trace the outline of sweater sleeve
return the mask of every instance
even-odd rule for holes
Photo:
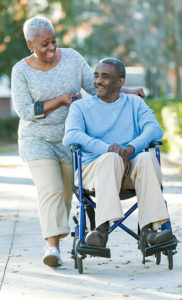
[[[86,134],[86,128],[85,121],[83,113],[77,103],[73,103],[70,108],[68,116],[66,120],[65,127],[65,134],[63,140],[63,145],[67,146],[74,145],[80,145],[84,151],[91,152],[94,154],[103,154],[107,152],[110,145],[98,139],[96,139]]]
[[[138,118],[138,123],[139,129],[141,134],[127,144],[132,146],[135,148],[135,152],[139,152],[148,147],[151,142],[155,140],[159,139],[163,136],[163,132],[158,122],[157,121],[153,112],[146,104],[143,100],[140,100],[140,104],[139,106],[137,118]]]
[[[91,95],[95,95],[95,88],[93,83],[94,79],[94,73],[92,69],[88,64],[82,55],[75,50],[73,50],[73,52],[76,56],[78,61],[80,62],[80,69],[81,75],[82,87],[87,93]]]
[[[33,121],[37,119],[43,118],[45,117],[43,109],[43,103],[41,102],[33,102],[31,95],[28,88],[28,84],[22,71],[16,66],[13,67],[13,68],[11,76],[11,92],[13,104],[16,112],[20,118],[25,120],[28,121]]]
[[[95,95],[95,88],[93,83],[94,79],[94,75],[93,71],[90,66],[85,62],[87,61],[85,61],[82,68],[82,86],[84,90],[88,93],[92,95]]]

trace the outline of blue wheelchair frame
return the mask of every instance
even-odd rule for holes
[[[73,181],[74,183],[74,176],[76,171],[78,171],[78,187],[73,184],[73,190],[79,202],[80,210],[80,215],[79,222],[74,215],[73,219],[75,223],[75,231],[71,233],[74,238],[73,242],[72,257],[75,262],[75,268],[78,268],[79,273],[83,273],[82,259],[84,259],[87,254],[94,256],[111,257],[109,248],[102,247],[88,246],[85,241],[86,233],[86,206],[91,206],[94,210],[96,207],[96,205],[89,196],[94,196],[94,192],[86,191],[83,189],[82,182],[82,159],[81,148],[78,146],[72,146],[73,160]],[[171,269],[173,268],[173,256],[176,252],[177,241],[174,235],[171,241],[166,242],[159,245],[150,246],[146,248],[146,256],[155,255],[156,259],[156,264],[160,264],[161,258],[161,253],[162,253],[168,256],[168,268]],[[118,227],[119,227],[136,239],[139,243],[140,237],[140,231],[138,226],[138,234],[137,234],[122,223],[137,209],[137,202],[124,214],[124,217],[114,222],[114,223],[109,229],[109,234]],[[150,148],[155,148],[155,153],[160,165],[160,152],[159,145],[162,145],[161,141],[155,141],[150,144],[149,148],[145,149],[146,152]],[[169,219],[167,222],[161,225],[161,230],[169,229],[172,233],[171,223]],[[130,198],[136,195],[135,193],[128,195],[120,200]],[[145,258],[142,262],[145,263]],[[163,188],[161,185],[161,191]],[[167,207],[167,203],[165,200],[166,205]]]

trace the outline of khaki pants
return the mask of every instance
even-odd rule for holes
[[[60,163],[59,161],[52,159],[36,159],[38,160],[26,161],[32,175],[33,180],[36,186],[38,195],[38,209],[43,238],[45,239],[49,237],[56,236],[65,237],[69,232],[68,220],[70,212],[71,207],[72,193],[72,165],[70,164]]]
[[[119,193],[122,184],[123,189],[134,187],[136,191],[138,206],[138,219],[140,228],[152,222],[154,229],[157,229],[159,225],[167,221],[169,217],[168,213],[162,194],[160,186],[161,186],[162,176],[160,166],[155,156],[148,152],[143,152],[137,155],[131,162],[131,169],[129,177],[123,182],[124,168],[123,160],[117,153],[111,152],[102,155],[94,161],[83,166],[82,170],[83,180],[83,188],[91,190],[95,190],[96,196],[95,200],[96,202],[96,224],[97,228],[101,224],[107,221],[116,220],[124,216],[123,215],[122,205],[119,197]]]

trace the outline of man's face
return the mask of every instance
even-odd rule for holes
[[[112,102],[119,98],[119,94],[120,90],[121,87],[124,82],[124,78],[120,78],[114,65],[112,64],[99,63],[96,67],[94,74],[94,83],[96,91],[97,96],[103,101],[108,102]]]

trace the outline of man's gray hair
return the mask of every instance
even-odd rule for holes
[[[48,30],[50,30],[54,35],[54,29],[52,24],[50,20],[45,17],[39,16],[28,19],[24,24],[23,29],[25,39],[28,43],[28,41],[32,42],[34,39],[36,37],[42,34],[43,31],[47,29]]]
[[[114,65],[119,77],[124,78],[126,77],[126,72],[124,64],[119,60],[115,58],[103,58],[105,59],[101,59],[99,62],[99,63],[110,64]]]

